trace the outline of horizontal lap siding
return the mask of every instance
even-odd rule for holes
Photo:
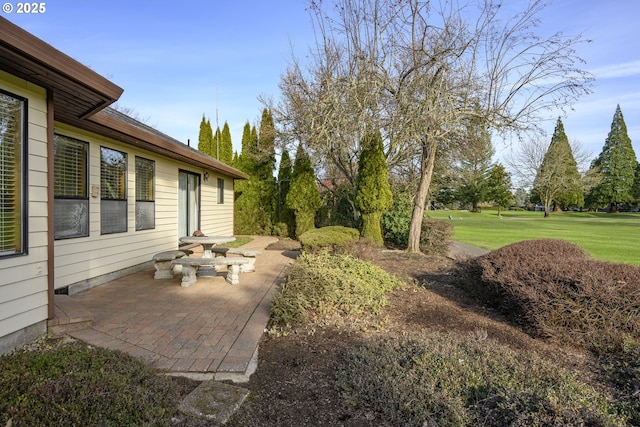
[[[4,72],[0,72],[0,88],[14,94],[28,99],[28,194],[28,241],[27,254],[20,256],[0,258],[0,348],[1,338],[47,319],[47,173],[46,116],[46,90],[14,77]]]
[[[180,169],[201,173],[202,171],[176,161],[126,145],[63,125],[58,125],[56,131],[62,134],[85,141],[90,143],[89,185],[100,186],[100,147],[103,146],[127,153],[128,171],[128,185],[127,189],[128,207],[128,232],[102,235],[100,231],[100,197],[90,198],[90,233],[89,237],[55,241],[55,287],[59,288],[148,262],[155,253],[178,248],[178,173]],[[155,181],[155,229],[135,231],[135,155],[155,161],[156,170]],[[202,206],[203,230],[212,235],[214,231],[232,235],[233,193],[225,194],[226,205],[215,206],[217,176],[213,175],[207,182],[203,182],[202,195]],[[224,187],[231,186],[231,179],[227,179]],[[216,219],[217,215],[221,215],[221,219]]]
[[[218,190],[217,185],[218,178],[224,178],[221,176],[211,175],[207,182],[202,182],[202,193],[201,229],[206,235],[233,235],[233,181],[230,177],[225,179],[224,188],[224,204],[218,204],[217,201]]]

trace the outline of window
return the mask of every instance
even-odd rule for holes
[[[217,182],[217,203],[220,204],[224,204],[224,179],[218,177]]]
[[[155,229],[155,224],[154,180],[155,174],[155,162],[141,157],[135,156],[136,165],[135,176],[136,200],[136,230]]]
[[[101,147],[101,233],[106,234],[123,232],[127,232],[127,190],[126,186],[127,168],[127,157],[126,153],[103,147]]]
[[[200,229],[200,175],[185,171],[179,171],[179,201],[178,224],[178,229],[179,237],[188,236],[192,235],[196,230]]]
[[[63,239],[89,236],[89,207],[88,184],[88,158],[89,144],[83,141],[56,134],[54,140],[54,239]]]
[[[0,256],[8,256],[26,253],[27,219],[27,187],[26,178],[27,164],[26,147],[27,135],[26,128],[27,100],[5,92],[0,91]]]

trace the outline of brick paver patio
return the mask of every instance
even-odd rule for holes
[[[151,366],[198,379],[230,379],[238,381],[246,380],[255,368],[258,344],[270,316],[270,302],[283,278],[283,269],[293,261],[295,253],[263,249],[277,239],[268,237],[257,237],[243,248],[262,250],[256,261],[256,272],[240,274],[240,285],[229,285],[222,275],[199,278],[196,284],[186,288],[181,287],[179,273],[172,279],[154,280],[152,269],[129,275],[69,297],[93,315],[92,328],[68,333],[72,336],[93,345],[123,351],[140,358]]]

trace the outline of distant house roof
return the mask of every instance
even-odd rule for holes
[[[177,140],[126,115],[108,107],[122,95],[123,89],[77,61],[0,16],[0,69],[46,89],[53,102],[54,120],[121,141],[140,148],[238,179],[249,178],[246,174],[190,147]]]

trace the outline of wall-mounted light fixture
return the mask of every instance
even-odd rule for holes
[[[203,177],[205,182],[208,181],[209,177],[209,175],[207,171],[206,170],[203,174]]]

